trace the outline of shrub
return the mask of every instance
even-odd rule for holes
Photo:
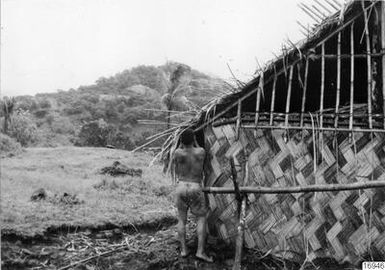
[[[39,107],[43,109],[49,109],[51,108],[51,104],[49,100],[47,99],[43,99],[39,101]]]
[[[66,117],[58,116],[54,116],[51,122],[51,128],[54,133],[65,134],[71,134],[71,135],[75,133],[75,128],[70,119]]]
[[[9,135],[14,138],[23,146],[27,146],[36,141],[37,137],[37,128],[35,124],[30,118],[28,114],[21,114],[13,117],[11,127],[9,131]]]
[[[49,111],[50,110],[44,109],[39,109],[41,110],[36,110],[34,113],[34,114],[36,117],[41,119],[42,118],[43,118],[48,115]]]
[[[110,143],[109,142],[110,138],[116,133],[116,129],[112,126],[107,124],[103,119],[98,120],[90,122],[82,126],[79,134],[79,138],[77,144],[81,146],[90,146],[103,147]]]
[[[1,133],[0,134],[0,152],[2,157],[5,156],[13,156],[19,153],[21,153],[22,149],[21,144],[14,139],[5,134]]]

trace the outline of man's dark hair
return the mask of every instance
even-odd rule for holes
[[[194,131],[190,128],[189,128],[182,132],[180,139],[181,137],[181,142],[185,145],[192,145],[194,141]]]

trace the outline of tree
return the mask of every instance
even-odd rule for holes
[[[175,109],[181,109],[186,106],[187,99],[184,94],[188,88],[188,81],[191,79],[187,75],[191,73],[191,68],[186,65],[179,64],[175,69],[171,72],[169,80],[167,80],[167,88],[168,86],[167,92],[162,98],[162,102],[166,107],[168,111],[167,124],[167,128],[170,129],[170,121],[171,111]]]
[[[15,107],[16,103],[15,99],[13,96],[12,98],[4,97],[2,101],[1,102],[1,110],[4,117],[4,125],[3,127],[4,133],[8,133],[8,128],[11,122],[11,116]]]

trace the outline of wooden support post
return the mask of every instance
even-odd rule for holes
[[[238,206],[238,210],[240,210],[240,204],[242,199],[241,196],[239,189],[239,187],[237,181],[237,173],[234,160],[234,157],[231,157],[230,160],[230,164],[232,176],[232,179],[234,187],[236,199],[239,204]],[[238,212],[239,214],[239,211]]]
[[[306,57],[304,81],[303,90],[302,100],[301,107],[300,125],[300,127],[303,127],[304,116],[305,112],[306,99],[307,87],[308,75],[309,59],[307,58]]]
[[[335,122],[334,126],[337,130],[338,124],[339,113],[340,97],[341,77],[341,57],[340,59],[341,51],[341,32],[338,33],[337,53],[337,73],[336,92],[336,96],[335,115]]]
[[[242,105],[242,101],[239,100],[238,102],[237,111],[236,129],[236,140],[240,139],[239,138],[241,125],[241,113]]]
[[[270,116],[269,125],[273,125],[274,119],[275,100],[276,92],[276,85],[277,79],[275,65],[274,67],[274,77],[272,89],[272,96],[270,110]]]
[[[354,23],[352,23],[350,29],[350,56],[351,54],[350,63],[350,106],[349,125],[349,130],[353,130],[354,110],[353,111],[354,105]],[[349,135],[349,140],[351,140],[353,134],[351,132]]]
[[[385,51],[385,2],[383,1],[382,0],[380,9],[381,13],[381,53],[384,53]],[[383,118],[384,116],[383,122],[383,126],[385,130],[385,55],[383,55],[382,58],[382,84],[383,104]]]
[[[233,270],[241,270],[241,266],[242,254],[244,238],[245,223],[246,215],[246,210],[247,194],[241,194],[238,182],[237,181],[237,172],[235,166],[234,157],[230,158],[230,163],[235,196],[237,201],[237,211],[239,220],[237,233],[235,253],[235,257],[234,261]],[[243,184],[247,181],[248,177],[248,162],[245,163],[243,178]]]
[[[369,23],[367,12],[365,9],[365,5],[363,0],[361,2],[361,3],[364,14],[365,32],[366,41],[367,65],[367,80],[368,110],[368,116],[369,128],[372,129],[372,78],[371,61],[371,57],[370,52],[371,54],[370,41],[368,25]]]
[[[321,73],[320,100],[320,127],[322,130],[323,126],[323,117],[324,101],[324,97],[325,79],[325,56],[324,58],[325,52],[325,43],[322,43],[321,48]],[[321,130],[320,137],[320,141],[322,141],[322,132]]]
[[[264,72],[262,70],[260,77],[260,79],[257,93],[256,100],[256,105],[255,122],[255,128],[257,129],[259,118],[259,116],[261,93],[263,91],[264,83],[264,78],[263,74]],[[256,136],[256,131],[255,129],[254,135]]]
[[[235,270],[241,270],[242,251],[243,249],[244,236],[246,217],[246,206],[247,198],[246,194],[243,194],[243,196],[241,204],[241,208],[240,212],[238,229],[237,234],[235,255],[234,264],[232,269]]]
[[[291,94],[292,86],[292,81],[294,65],[293,64],[290,68],[289,79],[289,83],[288,87],[286,103],[285,118],[285,127],[289,126],[288,125],[290,109]]]

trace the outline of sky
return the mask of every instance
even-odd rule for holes
[[[1,96],[32,95],[38,93],[65,90],[91,84],[101,77],[108,77],[122,71],[142,64],[159,66],[171,60],[184,63],[195,69],[228,80],[232,77],[227,64],[239,80],[248,81],[258,66],[257,61],[262,65],[280,52],[282,43],[289,38],[294,42],[303,38],[296,20],[306,24],[312,21],[297,5],[299,0],[133,0],[1,0]]]

